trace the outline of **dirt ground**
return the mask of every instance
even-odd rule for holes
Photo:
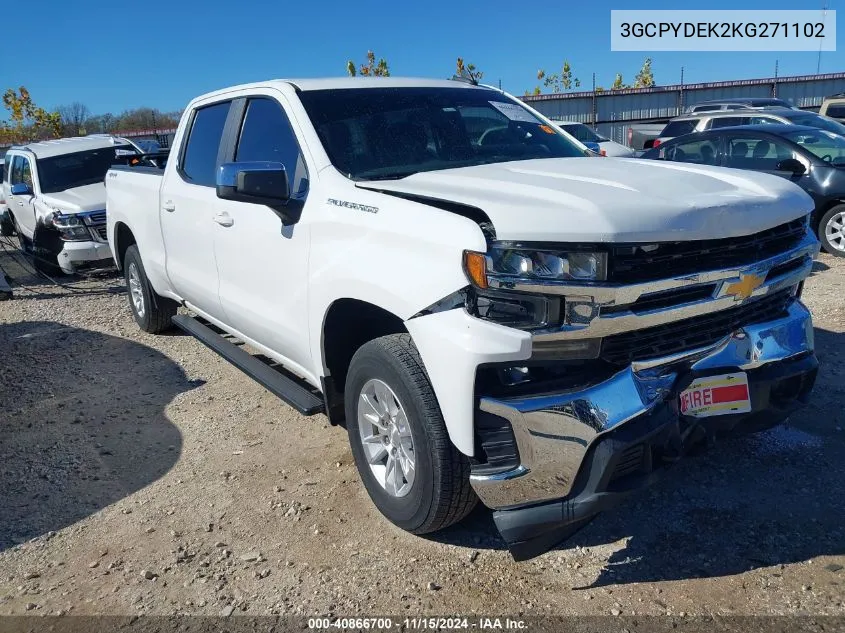
[[[680,464],[654,488],[601,516],[567,543],[531,562],[513,563],[496,532],[488,510],[480,507],[466,522],[430,539],[408,535],[381,518],[360,485],[343,428],[329,426],[323,415],[305,419],[193,339],[183,335],[152,336],[141,333],[131,318],[121,278],[106,276],[60,288],[29,276],[2,250],[0,264],[18,283],[15,300],[0,303],[0,614],[177,614],[439,615],[485,613],[530,615],[763,614],[845,614],[845,412],[845,260],[822,255],[806,285],[805,300],[814,313],[821,370],[812,403],[782,428],[725,443]]]

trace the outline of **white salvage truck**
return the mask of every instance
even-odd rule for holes
[[[373,502],[390,521],[413,533],[428,533],[459,522],[479,500],[488,506],[515,559],[544,552],[629,493],[650,483],[689,449],[724,434],[759,430],[780,423],[809,397],[817,371],[811,317],[799,296],[820,245],[807,224],[814,203],[802,190],[777,176],[686,164],[588,157],[584,148],[540,114],[499,90],[462,82],[385,78],[272,81],[229,88],[197,98],[186,107],[166,169],[117,167],[107,174],[108,239],[116,263],[125,273],[132,312],[141,329],[154,333],[178,325],[305,414],[325,413],[332,423],[345,424],[359,474]],[[271,358],[274,368],[246,350]]]
[[[140,155],[142,151],[128,139],[107,135],[91,135],[42,141],[11,147],[5,156],[6,168],[0,187],[0,210],[3,236],[16,233],[22,250],[33,255],[34,267],[46,274],[73,273],[81,269],[112,264],[106,236],[106,219],[104,179],[108,169],[124,155]]]

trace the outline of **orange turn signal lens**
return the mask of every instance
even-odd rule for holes
[[[464,271],[469,280],[478,288],[486,289],[488,286],[487,280],[486,259],[486,254],[470,251],[464,251]]]

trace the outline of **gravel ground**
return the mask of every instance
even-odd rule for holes
[[[360,485],[343,428],[330,427],[323,416],[304,418],[188,336],[147,336],[135,327],[119,277],[103,276],[61,288],[29,277],[1,250],[0,265],[30,290],[16,287],[16,298],[0,307],[0,614],[332,614],[339,615],[406,614],[635,615],[656,614],[845,614],[845,495],[845,416],[842,405],[845,392],[845,260],[821,256],[804,295],[815,316],[817,345],[822,367],[812,404],[784,426],[762,434],[719,444],[704,454],[684,461],[655,487],[601,517],[557,549],[529,562],[513,563],[496,532],[488,511],[480,507],[464,524],[427,539],[406,534],[382,519]]]

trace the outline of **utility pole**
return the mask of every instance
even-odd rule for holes
[[[595,73],[592,73],[592,110],[591,117],[592,127],[595,128],[597,123],[596,121],[597,117],[597,105],[596,82],[596,77]]]
[[[777,98],[777,84],[779,65],[779,60],[776,59],[775,68],[775,72],[773,84],[772,89],[772,96]]]
[[[816,74],[820,74],[820,69],[823,39],[819,38],[819,48]],[[828,8],[828,0],[824,0],[822,10],[822,21],[823,29],[825,25]]]
[[[680,81],[679,100],[678,113],[679,115],[683,113],[684,107],[684,68],[682,65],[680,76]]]

